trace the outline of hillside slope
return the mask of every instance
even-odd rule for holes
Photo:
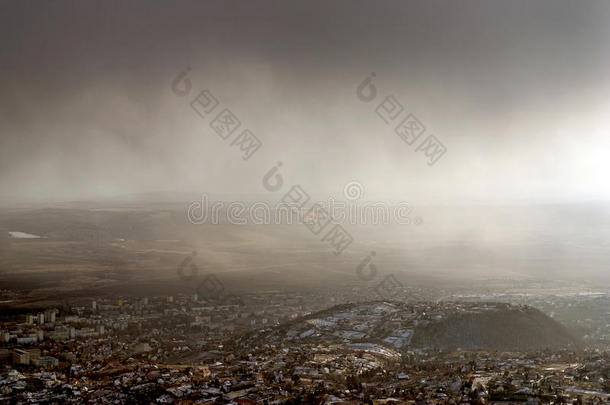
[[[583,342],[565,327],[542,312],[530,307],[503,303],[431,302],[408,303],[392,301],[375,301],[352,304],[338,305],[265,330],[255,331],[245,337],[251,345],[261,341],[278,345],[307,343],[357,348],[364,345],[377,351],[390,350],[403,353],[415,350],[433,350],[437,349],[452,350],[490,350],[527,352],[540,349],[577,348],[584,346]]]
[[[540,311],[530,307],[521,307],[491,312],[453,314],[446,318],[422,327],[416,328],[411,343],[413,347],[432,347],[444,349],[474,349],[517,350],[522,351],[547,348],[572,347],[582,346],[582,342],[566,328]]]

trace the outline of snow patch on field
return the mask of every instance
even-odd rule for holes
[[[35,239],[40,238],[40,236],[23,232],[18,232],[14,231],[12,232],[8,232],[10,236],[10,237],[14,238],[23,239]]]

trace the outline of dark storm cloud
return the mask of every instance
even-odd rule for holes
[[[162,189],[260,192],[260,175],[278,160],[285,161],[286,176],[320,190],[339,190],[348,180],[361,179],[371,190],[396,191],[415,200],[457,200],[465,190],[475,200],[491,195],[532,198],[607,197],[599,172],[606,167],[605,156],[609,53],[607,24],[610,7],[606,2],[531,1],[321,2],[134,2],[25,2],[3,2],[0,11],[0,49],[1,187],[8,198],[73,198]],[[209,88],[264,140],[266,148],[246,166],[229,153],[210,130],[169,89],[170,80],[187,65],[191,65],[196,88]],[[448,146],[448,154],[431,169],[382,124],[370,106],[360,104],[353,93],[360,80],[375,70],[381,94],[393,94]],[[595,151],[574,151],[583,142],[601,146]]]

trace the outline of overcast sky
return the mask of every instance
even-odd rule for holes
[[[36,1],[0,1],[0,202],[75,200],[152,191],[187,191],[229,193],[264,193],[260,178],[280,160],[286,184],[300,184],[310,192],[337,193],[350,181],[361,181],[368,193],[394,193],[407,201],[443,203],[570,201],[609,199],[610,145],[610,2],[604,1],[347,1],[174,1]],[[202,89],[209,89],[220,102],[218,109],[229,108],[247,128],[261,140],[264,146],[245,162],[238,151],[209,128],[212,117],[202,119],[188,105]],[[391,94],[426,126],[426,133],[413,145],[406,145],[375,113],[376,106]],[[445,145],[447,152],[431,167],[417,145],[430,133]],[[368,104],[356,97],[356,87],[373,71],[377,98]],[[192,93],[180,98],[171,89],[172,80],[189,65]]]

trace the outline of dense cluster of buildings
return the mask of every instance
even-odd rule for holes
[[[447,302],[415,302],[399,304],[381,301],[349,305],[334,305],[342,299],[338,294],[314,296],[269,292],[228,297],[217,301],[203,300],[196,296],[128,297],[100,297],[66,303],[49,308],[23,309],[2,316],[0,354],[0,402],[113,403],[138,402],[157,403],[376,403],[444,404],[510,402],[548,403],[610,403],[610,357],[601,349],[510,352],[447,350],[412,346],[415,329],[449,316],[465,312],[496,311],[510,304]]]

